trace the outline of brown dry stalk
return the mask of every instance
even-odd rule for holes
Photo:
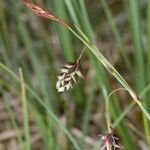
[[[28,0],[24,0],[24,4],[28,7],[36,14],[39,16],[49,19],[53,20],[62,24],[66,27],[69,28],[70,26],[65,22],[58,17],[56,16],[51,12],[37,5],[36,5],[30,1]]]

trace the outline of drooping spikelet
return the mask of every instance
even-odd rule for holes
[[[69,62],[63,65],[60,70],[60,74],[58,76],[58,80],[56,84],[56,89],[57,87],[58,92],[64,92],[66,90],[72,89],[74,84],[78,83],[81,77],[82,79],[83,77],[81,69],[80,61],[75,61],[77,62]]]
[[[24,4],[29,8],[36,14],[39,16],[49,19],[53,20],[54,21],[58,22],[62,24],[66,27],[68,28],[70,26],[68,24],[55,15],[50,11],[45,9],[40,6],[37,5],[33,3],[29,0],[24,0]]]

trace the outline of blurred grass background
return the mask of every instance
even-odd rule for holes
[[[70,91],[62,94],[58,93],[55,87],[57,79],[57,75],[62,64],[69,61],[74,61],[79,55],[84,46],[81,42],[74,37],[69,31],[59,24],[38,17],[25,7],[21,1],[13,0],[2,0],[0,4],[0,101],[0,146],[3,149],[15,150],[20,149],[46,150],[98,149],[101,142],[97,135],[106,131],[105,110],[105,105],[104,101],[106,97],[111,91],[121,86],[110,76],[96,59],[90,51],[85,51],[81,63],[85,78]],[[92,41],[99,47],[106,58],[113,64],[135,91],[140,95],[143,90],[147,90],[142,96],[144,106],[150,111],[149,93],[150,67],[150,1],[128,0],[123,1],[113,0],[96,0],[92,1],[88,0],[38,0],[33,1],[51,10],[62,19],[74,24],[81,28]],[[120,139],[125,150],[150,149],[150,125],[148,121],[137,106],[131,103],[131,99],[125,91],[120,91],[111,96],[110,101],[110,109],[116,132]],[[20,77],[27,83],[28,91],[25,90],[23,82],[18,82]],[[19,68],[22,68],[23,76],[19,72]]]

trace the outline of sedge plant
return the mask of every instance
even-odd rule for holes
[[[77,21],[75,24],[77,25],[71,25],[65,22],[61,19],[57,17],[52,13],[30,2],[26,1],[25,3],[36,13],[40,16],[48,18],[58,22],[64,26],[63,28],[67,28],[65,30],[69,29],[68,30],[74,35],[83,42],[83,44],[88,48],[85,50],[90,52],[91,51],[95,56],[93,57],[97,58],[97,61],[101,63],[108,72],[118,80],[126,91],[130,94],[134,101],[131,104],[130,110],[135,103],[139,105],[145,117],[149,119],[147,119],[149,122],[150,116],[149,118],[149,114],[141,102],[141,96],[140,99],[130,87],[128,84],[122,77],[119,73],[110,63],[101,53],[95,45],[95,43],[91,42],[92,36],[82,29],[81,31],[81,27],[80,25]],[[49,111],[48,107],[51,108],[52,108],[51,103],[48,103],[47,101],[47,105],[46,107],[44,103],[42,103],[43,106],[47,111],[48,116],[51,116],[58,124],[62,124],[60,122],[54,114],[53,112]],[[67,134],[70,140],[73,144],[76,149],[80,149],[80,147],[78,145],[67,130],[63,127],[62,127],[64,132]],[[19,25],[20,29],[20,31],[22,30],[24,31],[25,39],[27,45],[29,45],[28,38],[30,36],[26,36],[26,30],[23,30],[23,29],[22,26]],[[42,99],[38,99],[40,98],[26,85],[26,87],[40,102],[41,103]],[[112,126],[114,127],[119,124],[118,123],[129,110],[129,109],[120,117],[121,119],[117,122],[115,122]],[[46,88],[42,86],[42,90],[45,96],[48,100],[50,98],[46,93]],[[34,57],[31,57],[34,59],[32,59],[34,63],[35,68],[38,68],[37,59]],[[46,79],[39,75],[41,71],[36,71],[36,72],[41,80],[46,81]],[[82,13],[85,14],[83,5],[84,6],[82,1],[78,1],[81,3],[79,3],[82,9]],[[2,53],[6,55],[4,55],[5,60],[11,64],[9,61],[7,53]],[[10,74],[10,69],[9,71],[6,67],[1,64],[0,66],[4,69],[8,71]],[[42,30],[39,31],[43,33],[44,33],[43,39],[46,41],[45,34]],[[68,52],[70,56],[71,55],[70,51],[67,51],[65,55],[66,55],[67,58],[67,54]],[[31,50],[30,54],[33,56],[33,52]],[[23,65],[25,69],[27,67],[24,63]],[[53,94],[52,92],[52,95],[54,95],[57,97],[58,94]],[[78,2],[74,2],[76,1],[72,2],[77,4],[75,5],[78,5]],[[51,133],[47,136],[47,137],[51,137]],[[75,14],[73,14],[73,15],[76,21]],[[40,29],[43,29],[42,25],[39,26],[41,27]],[[44,46],[48,48],[47,52],[49,50],[48,46]],[[67,6],[71,8],[71,5],[69,5]],[[28,46],[27,49],[30,49],[30,47]],[[49,148],[52,146],[51,145],[47,147]],[[6,32],[7,30],[7,26],[5,30]],[[49,120],[50,119],[47,119],[47,123]],[[83,19],[83,23],[84,25],[84,21]],[[29,71],[29,67],[27,70]],[[68,1],[65,2],[68,4],[70,4],[66,2]],[[87,30],[90,29],[89,27]],[[20,82],[20,79],[16,79],[19,80]],[[6,65],[9,66],[9,65],[10,64]],[[28,138],[25,139],[28,140]],[[3,18],[2,19],[5,21]],[[36,115],[36,110],[35,113]]]
[[[68,29],[80,40],[85,44],[88,48],[97,58],[102,64],[109,73],[124,87],[128,92],[132,98],[139,106],[147,118],[150,120],[150,116],[149,114],[142,104],[141,100],[140,99],[132,89],[129,85],[119,73],[111,64],[102,54],[98,49],[84,33],[76,26],[74,26],[74,28],[70,25],[65,22],[51,13],[50,11],[46,10],[41,7],[36,5],[31,2],[25,1],[25,5],[31,9],[35,13],[39,16],[47,18],[52,20],[58,22],[63,25]],[[77,31],[74,30],[76,29]]]
[[[74,26],[67,23],[59,18],[49,11],[46,10],[41,7],[36,5],[31,2],[25,1],[25,3],[28,7],[32,9],[33,12],[42,17],[44,17],[55,21],[58,22],[63,25],[69,30],[80,40],[84,43],[87,47],[97,58],[105,68],[116,80],[120,82],[120,83],[128,92],[132,98],[138,105],[141,109],[144,114],[147,118],[149,120],[150,120],[150,116],[149,114],[143,105],[139,97],[138,96],[124,79],[119,73],[111,64],[102,54],[95,45],[96,44],[93,44],[89,38],[83,33],[81,29],[74,25]]]

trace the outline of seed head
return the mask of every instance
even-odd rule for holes
[[[56,84],[56,89],[57,87],[58,92],[64,92],[66,90],[72,89],[74,84],[78,83],[81,77],[82,79],[83,77],[81,69],[80,61],[75,61],[77,62],[69,62],[63,65],[60,70],[60,74],[57,76],[58,80]]]
[[[102,142],[102,146],[101,144],[100,150],[121,150],[121,148],[119,144],[119,138],[117,137],[111,132],[112,133],[108,133],[102,134],[100,135]]]
[[[36,14],[39,16],[49,19],[55,21],[59,22],[59,23],[64,25],[64,26],[68,28],[70,26],[68,24],[55,15],[50,11],[45,9],[40,6],[37,5],[33,3],[29,0],[24,0],[24,4],[29,8]]]

